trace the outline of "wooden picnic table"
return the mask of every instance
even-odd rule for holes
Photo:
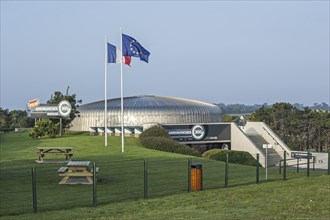
[[[59,176],[63,176],[63,179],[58,183],[61,184],[93,184],[93,178],[92,180],[93,174],[93,170],[89,168],[90,162],[91,161],[72,161],[68,162],[67,167],[61,167],[58,171]],[[70,183],[70,178],[73,179],[76,177],[82,177],[84,181],[71,181]],[[98,172],[98,166],[95,171]]]
[[[61,154],[65,155],[66,161],[70,161],[72,156],[73,156],[73,148],[71,147],[37,147],[37,153],[39,160],[36,162],[40,162],[39,163],[44,161],[44,158],[46,154],[53,154],[57,155]]]

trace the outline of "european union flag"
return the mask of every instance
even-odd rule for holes
[[[150,52],[145,49],[140,43],[133,38],[127,35],[123,34],[122,35],[122,40],[123,56],[127,56],[140,57],[140,60],[144,61],[148,63],[148,58],[150,54]]]

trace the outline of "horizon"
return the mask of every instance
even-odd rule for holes
[[[287,103],[293,106],[296,105],[302,105],[303,107],[307,107],[311,108],[315,106],[315,104],[320,105],[324,103],[325,104],[330,108],[330,107],[329,103],[323,102],[316,103],[316,102],[311,105],[306,105],[302,103],[295,103],[285,102],[263,103],[255,103],[251,104],[243,103],[233,103],[215,102],[205,102],[207,103],[215,105],[223,105],[227,106],[232,105],[243,105],[249,107],[257,106],[261,106],[265,105],[267,106],[271,106],[277,103]],[[18,110],[25,111],[27,110],[27,106],[23,109],[11,109],[0,106],[0,108],[2,108],[4,110],[8,109],[9,111]],[[86,103],[82,100],[82,102],[79,106],[96,102],[104,101],[104,98],[103,100],[99,100],[93,101]],[[40,105],[50,105],[46,103],[48,100],[44,101],[46,102],[40,102]],[[120,99],[120,97],[116,97],[118,98],[108,98],[108,102],[110,100],[116,99]],[[193,100],[196,101],[204,102],[206,101],[200,100]],[[177,98],[181,99],[180,97],[173,97],[172,95],[172,98]],[[126,98],[130,98],[128,97],[123,97]],[[133,97],[135,96],[131,96],[129,97]],[[165,97],[169,97],[171,96],[167,96]],[[183,99],[187,99],[185,98],[183,98],[182,99]]]

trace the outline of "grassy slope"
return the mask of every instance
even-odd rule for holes
[[[70,210],[43,212],[36,214],[29,214],[10,217],[1,215],[1,219],[46,219],[86,219],[90,218],[109,219],[140,219],[147,218],[151,219],[186,218],[211,219],[226,218],[287,218],[300,218],[313,217],[319,219],[330,217],[329,210],[330,201],[329,180],[328,176],[311,178],[302,178],[295,180],[283,181],[227,189],[207,190],[197,193],[183,194],[154,199],[122,202],[116,202],[95,208],[75,208]],[[121,153],[120,142],[120,137],[113,137],[109,138],[110,147],[104,147],[104,137],[92,137],[84,133],[73,133],[61,138],[33,140],[27,137],[28,132],[19,133],[0,134],[1,146],[1,158],[0,163],[2,171],[15,168],[29,168],[33,166],[39,166],[33,161],[36,159],[35,146],[74,146],[74,160],[87,160],[96,161],[100,164],[115,160],[148,158],[155,160],[177,158],[187,158],[187,156],[154,151],[142,148],[136,138],[126,138],[125,153]],[[44,201],[51,204],[51,198],[44,197]],[[6,208],[4,201],[0,197],[2,209]],[[203,164],[212,163],[201,158],[197,160],[203,160]],[[2,184],[0,189],[5,191],[6,186]],[[221,162],[217,162],[216,166],[222,166]],[[246,167],[237,167],[239,171]],[[243,176],[238,171],[237,176]],[[4,183],[3,178],[0,183]]]
[[[121,153],[121,137],[109,137],[108,143],[108,147],[104,147],[104,137],[100,136],[90,136],[86,133],[83,132],[79,133],[71,133],[67,135],[53,139],[47,138],[43,138],[35,140],[28,137],[29,130],[24,132],[18,133],[0,134],[0,152],[1,154],[0,159],[1,169],[7,168],[26,167],[31,167],[36,165],[35,161],[37,158],[36,151],[36,147],[41,146],[69,146],[74,148],[74,153],[73,160],[87,160],[101,162],[117,159],[128,159],[161,157],[172,158],[187,158],[187,156],[160,152],[143,148],[140,144],[138,139],[131,137],[125,138],[125,153]],[[64,156],[53,156],[46,155],[45,159],[64,159]]]
[[[308,179],[307,178],[291,180],[283,182],[277,182],[223,189],[208,190],[196,193],[182,194],[147,200],[130,201],[110,204],[101,206],[94,208],[79,208],[63,211],[54,211],[35,214],[31,214],[1,218],[4,219],[89,219],[330,219],[330,199],[329,176],[322,176]]]

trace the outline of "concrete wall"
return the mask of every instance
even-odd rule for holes
[[[312,156],[316,157],[315,158],[315,168],[318,169],[328,169],[329,158],[329,154],[327,153],[312,152]]]
[[[264,161],[265,156],[262,151],[260,151],[258,147],[252,142],[250,138],[246,136],[244,132],[235,124],[237,123],[231,123],[231,150],[245,151],[248,152],[256,159],[256,155],[259,154],[259,161],[262,166],[265,167],[265,159]]]

